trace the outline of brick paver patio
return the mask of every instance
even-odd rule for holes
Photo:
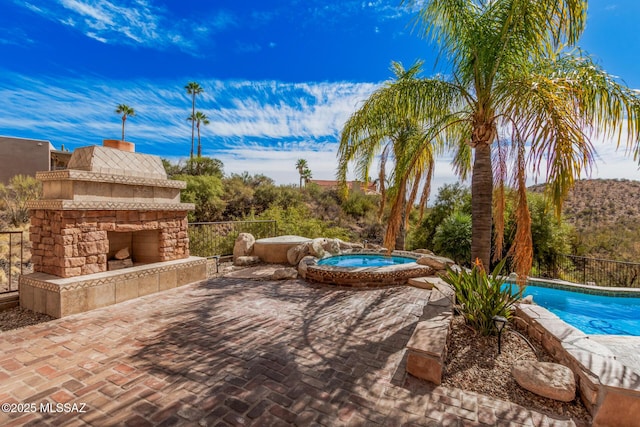
[[[0,413],[0,425],[60,425],[131,426],[162,425],[267,426],[275,425],[326,426],[396,425],[459,426],[490,425],[519,426],[570,426],[570,421],[558,420],[510,403],[459,390],[433,386],[405,374],[404,348],[429,298],[429,291],[405,287],[358,291],[311,286],[303,281],[252,281],[226,278],[210,280],[24,329],[0,333],[0,403],[35,404],[38,413]],[[57,406],[39,407],[47,402],[65,404],[78,411],[53,413]]]

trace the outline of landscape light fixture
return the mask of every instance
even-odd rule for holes
[[[495,315],[492,319],[496,328],[498,332],[498,354],[501,354],[501,334],[508,321],[505,317]]]

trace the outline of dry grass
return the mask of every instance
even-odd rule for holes
[[[522,360],[536,360],[536,352],[540,361],[554,361],[543,349],[534,343],[535,354],[524,339],[511,330],[504,330],[502,336],[502,353],[497,355],[497,337],[484,337],[477,334],[465,324],[462,316],[455,316],[452,326],[447,357],[443,379],[443,385],[472,391],[518,404],[525,407],[556,416],[571,418],[579,425],[590,425],[591,418],[579,397],[567,403],[541,397],[521,388],[511,374],[512,366]]]

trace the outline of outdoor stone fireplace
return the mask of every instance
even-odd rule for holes
[[[187,231],[187,212],[194,209],[194,204],[180,203],[180,191],[187,183],[167,179],[160,157],[98,146],[76,148],[71,157],[67,170],[37,173],[36,177],[43,183],[43,199],[29,202],[31,217],[30,235],[34,273],[22,277],[20,292],[21,306],[57,317],[106,305],[182,284],[187,276],[192,281],[205,279],[206,260],[189,256],[189,243]],[[168,283],[160,283],[160,273],[194,267],[195,271],[183,272]],[[76,295],[82,302],[65,304],[71,294],[80,290],[86,294],[82,297]],[[150,284],[149,274],[155,277],[155,284]],[[98,298],[90,298],[89,294],[97,294]]]

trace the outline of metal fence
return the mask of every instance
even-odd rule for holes
[[[19,277],[23,271],[23,259],[24,255],[23,246],[23,233],[20,231],[0,231],[0,294],[4,293],[13,292],[18,290]]]
[[[531,275],[536,277],[558,279],[585,284],[594,284],[598,286],[613,287],[640,287],[640,263],[636,263],[616,261],[569,255],[561,255],[543,263],[538,263]]]
[[[252,234],[257,239],[271,237],[275,237],[277,233],[277,224],[275,220],[257,220],[255,221],[234,221],[190,223],[188,228],[188,232],[190,241],[190,251],[191,255],[204,257],[221,256],[232,255],[236,237],[243,232]]]

